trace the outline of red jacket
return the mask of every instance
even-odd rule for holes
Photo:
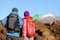
[[[27,36],[31,37],[34,36],[35,30],[34,21],[33,23],[32,17],[28,16],[27,15],[24,19],[23,17],[23,22],[22,26],[23,24],[22,29],[22,35],[23,37]]]

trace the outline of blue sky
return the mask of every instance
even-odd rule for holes
[[[0,0],[0,19],[3,19],[10,13],[12,8],[14,7],[18,8],[19,12],[18,13],[20,16],[21,17],[23,18],[23,14],[25,10],[28,10],[29,11],[31,16],[33,16],[38,13],[41,13],[42,16],[48,13],[51,13],[57,16],[60,16],[60,0]]]

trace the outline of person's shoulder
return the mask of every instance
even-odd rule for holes
[[[32,16],[29,16],[29,18],[32,18]]]

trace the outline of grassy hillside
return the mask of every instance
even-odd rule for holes
[[[45,24],[40,22],[36,20],[37,21],[33,21],[35,22],[36,30],[35,40],[60,40],[60,22],[58,21],[54,21],[52,24],[46,23]],[[0,20],[0,40],[6,40],[6,36],[5,33],[6,35],[6,30],[2,25]],[[21,38],[20,37],[20,39],[21,39]]]
[[[60,40],[60,22],[58,21],[54,21],[52,24],[46,23],[45,24],[40,22],[36,20],[35,22],[36,28],[36,33],[35,40]]]
[[[6,40],[6,36],[5,33],[6,35],[6,30],[2,25],[0,20],[0,40]]]

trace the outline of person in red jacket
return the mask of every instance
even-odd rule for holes
[[[23,22],[22,27],[22,35],[24,39],[25,40],[34,40],[35,32],[35,26],[33,20],[28,11],[25,11],[24,14]]]

